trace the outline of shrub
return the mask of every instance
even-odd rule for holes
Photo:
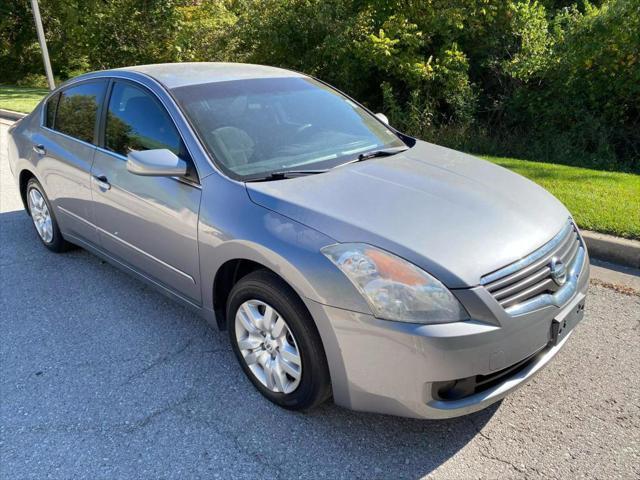
[[[634,0],[619,0],[604,3],[600,8],[587,4],[583,14],[575,8],[563,10],[554,20],[550,36],[551,52],[547,61],[535,68],[528,82],[515,92],[510,103],[512,125],[519,130],[527,128],[533,139],[549,145],[549,158],[558,157],[564,161],[603,168],[610,167],[638,171],[640,167],[640,4]]]
[[[640,172],[640,3],[636,0],[604,0],[594,4],[567,0],[257,0],[109,0],[40,0],[55,74],[63,79],[85,70],[167,61],[243,61],[285,67],[311,74],[337,86],[375,110],[385,110],[394,125],[410,134],[450,146],[482,153],[504,154],[600,168]],[[5,0],[0,7],[0,69],[3,81],[40,82],[41,60],[29,7],[23,0]]]

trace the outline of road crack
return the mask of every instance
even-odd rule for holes
[[[128,433],[132,433],[147,426],[155,419],[167,413],[188,402],[194,398],[193,394],[193,389],[190,389],[186,394],[178,399],[163,406],[149,413],[139,420],[130,425],[126,430]]]
[[[506,465],[520,474],[526,474],[528,469],[536,473],[539,477],[552,478],[535,467],[529,466],[523,464],[520,466],[506,459],[500,457],[492,452],[496,450],[491,437],[483,432],[481,428],[476,424],[471,416],[467,417],[475,432],[482,438],[487,441],[485,445],[481,444],[478,445],[478,450],[481,456],[483,457]]]
[[[126,385],[130,383],[134,380],[143,376],[148,372],[153,369],[164,364],[168,363],[176,358],[186,351],[194,342],[194,338],[191,338],[181,347],[177,350],[159,356],[148,365],[137,372],[128,377],[125,381],[120,384],[121,387]]]

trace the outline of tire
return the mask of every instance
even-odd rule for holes
[[[32,222],[38,236],[42,243],[50,250],[57,253],[61,253],[69,250],[72,246],[63,237],[60,231],[54,212],[47,196],[39,182],[35,178],[31,178],[27,183],[26,192],[27,203]],[[40,220],[48,216],[49,224],[45,219],[42,224],[47,225],[43,230],[38,224]]]
[[[254,385],[267,399],[284,408],[292,410],[309,410],[327,400],[331,394],[329,370],[321,341],[312,318],[300,298],[280,277],[267,270],[258,270],[243,277],[231,290],[227,304],[227,328],[233,350],[246,375]],[[275,319],[270,333],[259,332],[250,334],[246,322],[248,310],[264,315],[262,323],[266,322],[266,307],[273,308],[273,318],[282,318],[284,326]],[[265,360],[273,367],[272,388],[269,387],[267,368],[261,365],[266,355],[272,355]],[[295,362],[288,360],[295,357],[295,349],[301,364],[299,371]],[[244,340],[243,347],[250,343],[251,348],[242,349],[237,339]],[[297,377],[289,375],[292,368],[301,374]],[[247,359],[260,358],[250,366]],[[268,351],[269,342],[275,342],[275,347]]]

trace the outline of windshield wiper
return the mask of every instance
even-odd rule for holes
[[[292,178],[316,174],[324,173],[329,170],[324,169],[319,170],[291,170],[271,172],[271,173],[263,177],[253,178],[246,181],[253,182],[266,181],[287,179]]]
[[[393,148],[376,150],[359,154],[355,161],[363,161],[368,160],[373,158],[391,156],[409,149],[406,147],[401,147],[399,148]]]
[[[245,181],[249,182],[257,182],[277,180],[288,179],[297,177],[324,173],[329,171],[331,169],[319,169],[315,170],[287,170],[271,172],[263,177],[250,178]],[[382,157],[391,156],[405,151],[409,149],[408,147],[397,147],[393,148],[375,150],[368,152],[362,153],[355,159],[339,165],[333,168],[341,167],[356,162],[363,161],[378,157]]]

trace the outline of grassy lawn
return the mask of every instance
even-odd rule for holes
[[[640,239],[640,175],[601,171],[561,165],[507,158],[484,156],[484,158],[518,173],[534,181],[552,193],[567,206],[581,228],[634,239]]]
[[[48,93],[48,89],[20,87],[0,85],[0,108],[20,112],[27,113],[31,112],[42,98],[44,96]]]

